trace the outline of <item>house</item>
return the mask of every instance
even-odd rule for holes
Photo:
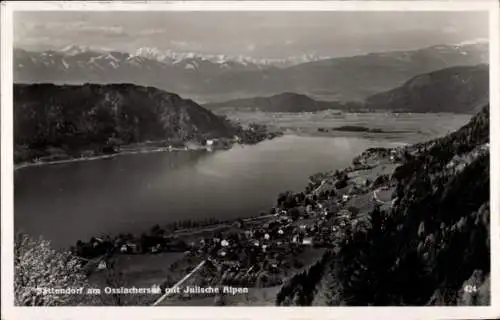
[[[338,216],[336,217],[341,218],[348,218],[352,215],[351,214],[348,210],[344,209],[343,209],[338,212]]]
[[[228,254],[227,253],[225,250],[220,250],[218,253],[219,256],[224,257]]]
[[[308,238],[304,238],[302,241],[302,244],[305,245],[312,245],[313,243],[313,238],[311,237],[306,237]]]
[[[135,243],[133,243],[127,242],[120,247],[120,252],[125,253],[139,253],[140,251],[140,247]]]
[[[312,204],[311,206],[310,204],[306,206],[306,213],[310,214],[313,213],[313,209]]]
[[[98,270],[102,270],[107,269],[107,265],[106,261],[102,260],[103,261],[100,261],[97,267]]]
[[[229,147],[231,143],[229,141],[217,139],[207,139],[206,142],[206,146],[209,147]]]
[[[271,268],[276,269],[278,267],[279,263],[279,261],[275,259],[270,259],[269,261],[268,259],[268,264]]]
[[[249,238],[253,236],[253,231],[249,230],[245,230],[244,233],[246,238]]]
[[[283,222],[287,222],[289,219],[289,217],[285,216],[280,216],[278,220],[278,221],[282,223]]]

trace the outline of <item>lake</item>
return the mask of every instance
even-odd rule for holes
[[[330,137],[304,136],[292,134],[251,146],[237,146],[229,150],[212,152],[204,151],[184,151],[123,155],[110,159],[26,168],[15,172],[15,229],[36,236],[41,235],[52,242],[54,246],[67,248],[78,240],[87,240],[92,236],[100,234],[117,234],[123,232],[144,232],[155,224],[162,224],[187,219],[202,219],[207,217],[226,218],[245,217],[269,210],[273,205],[279,192],[287,190],[303,191],[309,176],[318,172],[343,168],[351,164],[353,158],[367,148],[396,146],[405,143],[407,139],[358,137]]]

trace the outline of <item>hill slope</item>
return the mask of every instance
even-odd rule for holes
[[[287,92],[280,94],[267,97],[260,97],[234,100],[218,103],[207,104],[203,106],[209,109],[214,110],[230,109],[237,110],[247,110],[267,112],[314,112],[342,106],[338,103],[330,102],[317,101],[305,95]]]
[[[487,103],[489,95],[489,69],[487,65],[480,65],[476,66],[463,66],[448,68],[417,76],[407,81],[401,86],[386,92],[378,93],[367,98],[366,103],[366,108],[376,110],[386,109],[387,110],[396,110],[408,112],[444,112],[467,113],[476,113],[480,107]]]
[[[59,86],[51,84],[14,85],[14,132],[16,151],[29,150],[28,158],[45,155],[47,148],[58,148],[71,155],[77,155],[83,150],[100,148],[114,144],[125,144],[150,140],[172,140],[177,141],[198,140],[210,137],[232,137],[236,129],[233,125],[190,100],[185,100],[177,95],[149,87],[145,87],[128,84],[97,85],[93,84]]]
[[[347,209],[353,213],[346,223],[334,225],[337,231],[331,244],[333,248],[307,272],[297,276],[283,287],[277,297],[277,305],[310,305],[315,303],[333,305],[364,306],[490,305],[490,217],[489,122],[489,107],[485,106],[470,122],[455,132],[441,138],[402,149],[402,163],[385,183],[395,187],[392,205],[375,205],[370,215],[358,214],[359,210]],[[380,150],[381,154],[390,154],[389,150]]]

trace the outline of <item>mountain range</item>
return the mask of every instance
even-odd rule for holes
[[[411,78],[420,74],[458,65],[474,65],[488,62],[488,43],[482,41],[449,45],[439,45],[415,50],[374,53],[350,57],[332,58],[309,56],[279,61],[187,53],[180,54],[147,48],[138,49],[135,53],[100,50],[72,46],[63,49],[38,52],[19,49],[14,49],[14,81],[20,83],[39,83],[50,82],[58,84],[109,83],[119,83],[126,82],[154,87],[194,99],[200,103],[219,102],[227,100],[279,94],[285,92],[294,92],[308,95],[316,99],[345,101],[362,100],[373,94],[396,87]]]
[[[289,92],[271,96],[232,100],[218,103],[204,104],[204,107],[217,112],[233,111],[290,112],[314,112],[329,109],[349,110],[358,112],[365,111],[379,111],[383,110],[405,112],[444,112],[473,114],[486,104],[489,98],[489,66],[482,64],[474,66],[460,66],[447,68],[419,75],[412,78],[396,88],[369,96],[364,102],[340,102],[315,100],[308,96]]]
[[[219,64],[223,68],[230,68],[238,65],[252,69],[260,69],[268,67],[287,67],[298,64],[326,59],[330,57],[311,54],[305,54],[298,56],[293,56],[285,58],[254,58],[252,57],[239,55],[239,56],[220,54],[212,54],[188,52],[178,52],[170,50],[161,50],[157,48],[145,47],[137,49],[137,50],[132,54],[159,61],[168,64],[176,64],[185,60],[190,60],[208,61],[215,64]]]

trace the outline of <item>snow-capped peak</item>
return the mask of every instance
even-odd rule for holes
[[[474,39],[468,40],[455,44],[458,46],[471,45],[483,44],[487,44],[489,43],[489,39],[487,38],[478,38]]]
[[[74,55],[79,54],[86,51],[89,51],[89,48],[87,47],[75,45],[69,45],[60,50],[63,53],[67,55]]]
[[[63,54],[68,56],[72,56],[86,52],[96,52],[103,53],[111,50],[104,48],[98,48],[87,46],[73,45],[69,45],[59,50],[59,52],[63,53]]]
[[[133,55],[157,60],[164,63],[177,64],[187,59],[191,60],[195,59],[203,61],[207,61],[225,66],[236,63],[245,66],[251,65],[262,66],[288,66],[300,63],[321,60],[329,57],[321,57],[314,54],[305,54],[301,56],[281,59],[273,59],[255,58],[242,55],[211,54],[190,52],[176,52],[169,50],[162,50],[157,48],[145,47],[135,50]]]

